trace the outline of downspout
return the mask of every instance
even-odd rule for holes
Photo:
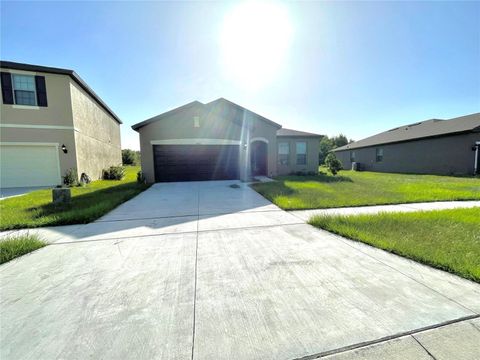
[[[240,151],[239,157],[240,165],[240,180],[244,181],[248,181],[250,177],[250,163],[249,165],[250,159],[250,133],[249,129],[250,129],[249,119],[245,110],[243,111],[242,126],[240,140],[240,147],[239,151]]]
[[[475,158],[474,171],[474,175],[478,174],[479,166],[479,155],[480,141],[478,141],[476,142],[475,151]]]

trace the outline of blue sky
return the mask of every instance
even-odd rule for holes
[[[255,3],[238,16],[238,9],[245,5],[235,2],[1,2],[1,59],[74,69],[124,121],[122,129],[122,148],[138,148],[138,134],[129,128],[132,124],[194,100],[205,102],[224,97],[281,124],[285,127],[331,135],[345,133],[349,138],[358,139],[403,124],[431,118],[448,118],[480,111],[480,2],[293,2],[270,5],[279,12],[268,10],[265,15]],[[252,28],[257,47],[249,48],[252,38],[242,39]]]

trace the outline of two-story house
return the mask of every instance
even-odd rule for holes
[[[1,61],[1,85],[2,99],[0,115],[0,188],[36,186],[48,186],[62,184],[62,178],[69,169],[75,169],[79,175],[85,173],[93,179],[101,178],[103,169],[113,165],[121,165],[120,119],[80,77],[72,70]]]

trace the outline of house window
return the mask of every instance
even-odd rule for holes
[[[355,151],[351,151],[350,154],[350,160],[351,162],[355,162],[356,161],[355,159],[355,155],[356,157]]]
[[[198,116],[194,116],[193,118],[194,122],[194,126],[195,128],[199,128],[200,126],[200,117]]]
[[[279,143],[278,146],[278,163],[281,165],[288,165],[289,161],[289,143],[285,142],[283,143]]]
[[[383,160],[383,148],[376,148],[376,162],[382,162]]]
[[[306,165],[306,157],[307,159],[306,151],[307,149],[306,142],[296,142],[296,164],[299,165]]]
[[[35,80],[34,76],[29,75],[25,75],[13,74],[12,79],[14,94],[15,104],[22,105],[27,105],[36,106],[36,91]]]

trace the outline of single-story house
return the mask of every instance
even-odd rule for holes
[[[93,179],[101,178],[103,169],[113,165],[120,165],[122,161],[121,156],[120,129],[121,120],[77,74],[71,70],[5,61],[0,61],[2,99],[0,129],[0,184],[1,188],[20,187],[47,186],[62,184],[62,178],[69,169],[75,169],[79,175],[85,173]]]
[[[361,169],[369,171],[403,173],[434,174],[470,174],[479,173],[480,161],[479,149],[480,145],[480,113],[468,115],[447,120],[433,119],[398,127],[346,145],[333,150],[346,169],[350,168],[355,161]]]
[[[256,176],[272,176],[286,174],[293,172],[318,172],[318,156],[320,135],[284,129],[278,124],[243,107],[222,98],[206,104],[195,101],[131,126],[139,133],[140,141],[142,171],[148,182],[238,179],[246,180]]]

